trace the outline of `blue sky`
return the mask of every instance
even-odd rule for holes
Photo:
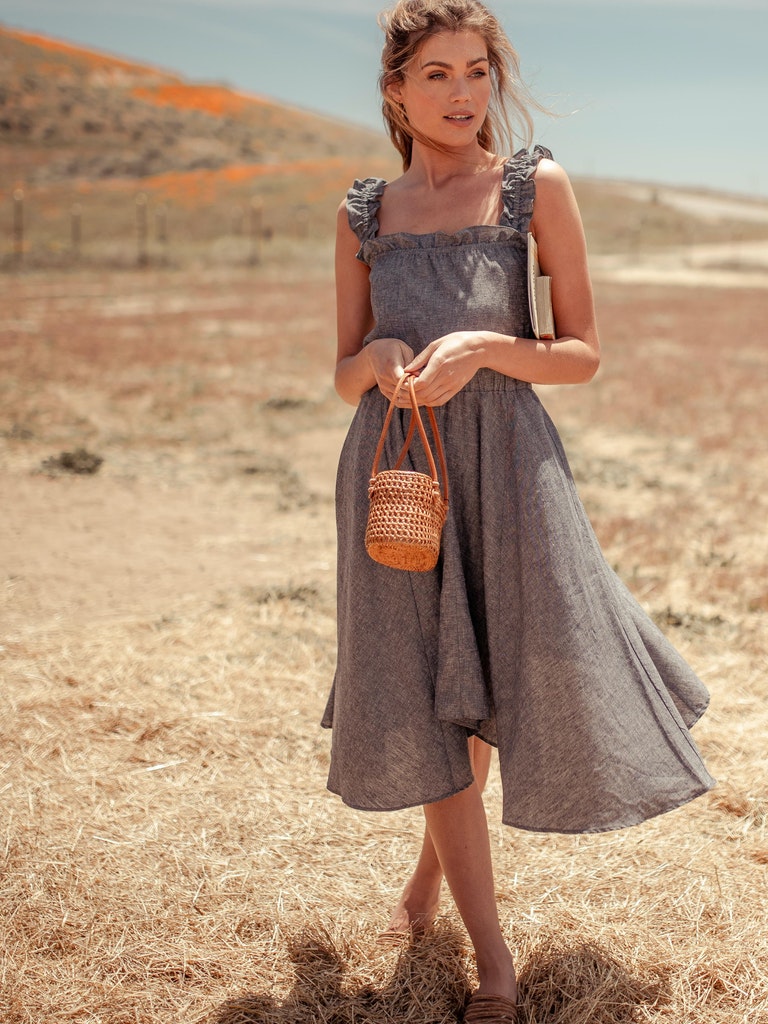
[[[704,187],[768,197],[768,0],[489,0],[521,55],[524,76],[538,99],[562,116],[552,119],[537,117],[537,139],[550,147],[569,173]],[[7,25],[38,31],[172,69],[199,80],[216,81],[371,127],[381,127],[376,84],[381,38],[375,16],[387,0],[55,0],[0,0],[0,21]]]

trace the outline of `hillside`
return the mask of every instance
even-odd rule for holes
[[[193,82],[171,72],[39,35],[0,27],[0,205],[13,208],[14,237],[0,260],[0,265],[35,267],[74,261],[114,266],[153,262],[176,264],[190,261],[259,262],[268,244],[273,260],[295,253],[296,242],[327,235],[338,201],[350,181],[362,172],[391,175],[398,167],[386,138],[381,134],[234,90],[222,84]]]
[[[193,82],[177,74],[65,42],[0,26],[0,207],[13,225],[11,240],[0,254],[0,266],[15,268],[77,262],[116,266],[155,263],[283,261],[304,253],[317,260],[307,241],[321,242],[327,255],[337,203],[353,178],[377,175],[390,178],[399,173],[399,162],[385,135],[231,89],[224,84]],[[714,197],[651,184],[644,186],[588,179],[574,182],[592,253],[598,256],[620,254],[629,258],[705,245],[739,245],[768,238],[768,204]],[[704,259],[732,266],[743,258],[743,249],[705,254]],[[763,275],[767,257],[761,245],[757,254]]]
[[[36,35],[0,28],[0,176],[37,184],[76,179],[142,178],[161,173],[219,169],[231,165],[273,166],[289,161],[389,153],[386,141],[378,135],[216,84],[191,82],[169,72]]]

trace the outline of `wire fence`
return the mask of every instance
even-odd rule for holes
[[[240,202],[224,201],[209,206],[199,205],[190,210],[162,201],[155,201],[143,190],[132,196],[100,200],[89,208],[80,198],[51,209],[39,207],[20,187],[11,193],[8,239],[0,254],[0,270],[11,271],[59,266],[100,265],[123,267],[173,266],[197,259],[257,266],[280,255],[280,242],[296,242],[327,234],[331,221],[328,210],[321,213],[306,205],[269,207],[261,196]]]

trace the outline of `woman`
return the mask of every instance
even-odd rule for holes
[[[444,874],[475,949],[480,987],[465,1010],[467,1022],[515,1020],[517,992],[513,961],[499,926],[482,792],[492,744],[498,747],[506,824],[539,831],[586,832],[625,827],[683,804],[713,785],[687,730],[706,709],[707,691],[607,566],[577,496],[560,441],[530,384],[586,383],[598,369],[599,347],[582,225],[568,177],[543,148],[500,156],[511,135],[505,105],[529,137],[531,122],[519,88],[517,56],[495,18],[478,0],[400,0],[386,17],[381,85],[385,122],[403,161],[404,174],[389,184],[376,178],[355,183],[339,211],[337,241],[338,351],[335,386],[343,399],[358,407],[340,458],[337,491],[339,555],[337,673],[323,724],[334,729],[329,787],[354,808],[385,811],[423,804],[427,826],[421,855],[386,934],[421,932],[434,920]],[[451,502],[438,567],[424,574],[381,567],[364,549],[368,478],[387,406],[403,373],[415,373],[418,403],[435,407],[449,467]],[[556,341],[536,341],[529,320],[526,280],[526,237],[535,235],[543,272],[552,277]],[[388,438],[385,459],[400,450],[410,416],[404,395]]]

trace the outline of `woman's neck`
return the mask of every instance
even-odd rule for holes
[[[403,177],[408,179],[410,184],[419,185],[428,189],[438,189],[447,182],[456,178],[472,177],[498,167],[502,160],[497,156],[483,149],[477,141],[472,145],[462,149],[439,150],[414,140],[411,162]]]

